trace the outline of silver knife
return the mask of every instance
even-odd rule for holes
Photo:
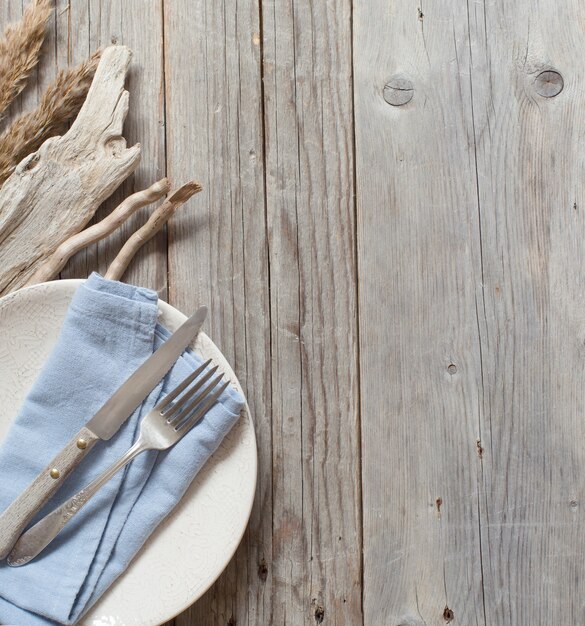
[[[6,557],[28,524],[39,510],[60,487],[66,479],[98,441],[110,439],[133,412],[156,386],[199,332],[207,313],[207,307],[201,307],[158,349],[133,373],[25,490],[0,516],[0,560]]]

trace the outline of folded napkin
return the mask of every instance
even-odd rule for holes
[[[242,396],[230,386],[221,396],[220,401],[190,433],[168,451],[143,453],[107,484],[71,522],[42,554],[26,566],[15,568],[0,563],[0,624],[26,626],[57,623],[74,624],[120,575],[155,528],[176,505],[197,473],[237,420],[244,403]],[[104,279],[95,273],[75,293],[57,343],[0,449],[0,512],[5,509],[121,384],[171,334],[158,323],[157,295],[152,291]],[[188,350],[182,355],[169,374],[110,441],[98,443],[39,515],[43,515],[78,491],[124,453],[137,437],[140,420],[158,401],[201,363],[200,358]]]

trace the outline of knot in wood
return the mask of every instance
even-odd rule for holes
[[[391,77],[384,88],[383,93],[384,98],[387,103],[393,106],[400,106],[406,104],[412,99],[414,92],[413,83],[407,78],[399,75]]]
[[[454,614],[453,610],[446,606],[443,612],[443,618],[446,623],[448,623],[452,622],[454,618]]]
[[[262,558],[258,566],[258,575],[261,581],[264,582],[267,580],[268,574],[268,567],[265,559],[263,558]]]
[[[535,89],[537,93],[543,97],[550,98],[560,94],[564,86],[564,81],[562,76],[559,72],[552,70],[547,70],[539,73],[535,80]]]

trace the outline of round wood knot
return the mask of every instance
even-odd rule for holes
[[[408,78],[401,76],[393,76],[387,83],[384,88],[383,93],[384,98],[387,103],[393,106],[400,106],[409,102],[412,98],[414,94],[414,90],[412,82]]]
[[[537,93],[543,97],[550,98],[560,94],[564,86],[564,81],[562,76],[559,72],[552,70],[547,70],[540,73],[535,80],[535,89]]]
[[[325,611],[323,607],[321,606],[317,606],[314,613],[315,621],[318,625],[319,624],[323,623],[325,615]]]

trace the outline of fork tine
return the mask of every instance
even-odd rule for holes
[[[194,397],[201,388],[214,374],[218,370],[218,365],[207,372],[181,395],[171,407],[167,411],[162,414],[168,423],[174,422],[181,413],[183,408],[189,400]]]
[[[226,390],[230,382],[226,382],[218,388],[209,398],[206,403],[190,416],[189,416],[174,428],[180,430],[186,429],[185,434],[199,422],[218,400],[222,393]]]
[[[213,380],[201,395],[192,402],[181,412],[181,416],[175,424],[175,431],[182,430],[188,424],[197,422],[216,402],[219,397],[223,392],[229,383],[225,383],[216,390],[217,384],[221,382],[223,375],[220,375]]]
[[[162,412],[165,407],[167,406],[181,393],[206,369],[211,362],[211,358],[204,363],[190,375],[187,377],[176,387],[160,402],[156,405],[155,410]]]

